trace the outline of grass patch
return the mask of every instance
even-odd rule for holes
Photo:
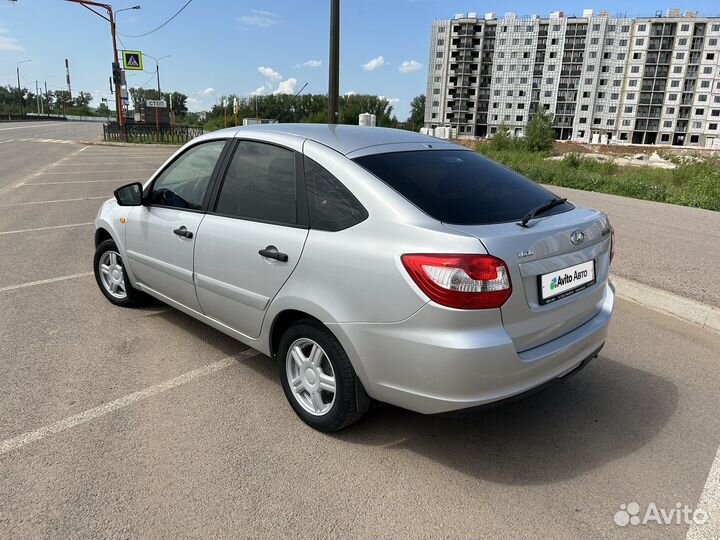
[[[477,147],[478,152],[540,183],[642,199],[720,211],[720,159],[708,157],[703,162],[681,162],[677,168],[671,170],[648,167],[622,167],[610,162],[601,162],[575,154],[568,154],[561,160],[545,160],[550,154],[546,152],[529,152],[520,148],[497,149],[487,142],[480,142]]]

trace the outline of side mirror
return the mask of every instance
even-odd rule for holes
[[[143,187],[141,183],[137,182],[125,185],[115,190],[114,195],[117,202],[120,206],[141,206],[143,203],[142,197],[143,193]]]

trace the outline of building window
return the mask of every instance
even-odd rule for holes
[[[640,32],[644,32],[646,29],[646,25],[644,24],[642,24],[638,26],[638,31]]]
[[[439,27],[438,30],[439,33],[441,33],[445,32],[445,27]]]
[[[720,117],[720,109],[713,109],[711,112],[711,116],[714,117]]]
[[[442,51],[438,51],[436,54],[436,58],[441,58],[443,57],[443,53]]]
[[[603,55],[603,59],[611,59],[611,53],[609,52],[604,52]]]
[[[634,87],[637,86],[638,80],[636,79],[631,79],[628,84],[630,87]]]
[[[672,80],[671,83],[671,87],[679,87],[680,85],[680,81],[678,80]]]
[[[560,31],[561,27],[560,25],[556,24],[552,27],[553,32],[554,31]]]
[[[697,135],[691,135],[690,138],[690,143],[693,144],[697,144],[699,141],[699,136]]]
[[[718,41],[717,39],[713,38],[708,40],[708,45],[713,47],[717,45]]]
[[[581,104],[581,111],[588,111],[589,107],[587,104],[583,104],[582,106]]]
[[[673,107],[667,107],[666,110],[666,114],[670,115],[675,113],[675,108]]]
[[[623,71],[623,67],[621,66],[617,66],[615,69],[615,73],[617,74],[621,74]]]
[[[613,126],[614,124],[614,119],[607,119],[606,124],[608,126]]]
[[[629,119],[625,119],[623,120],[622,121],[622,126],[629,126],[631,125],[631,121]]]
[[[689,24],[685,24],[681,25],[681,31],[684,32],[688,32],[690,27],[689,28]]]
[[[600,29],[600,25],[598,24],[593,24],[592,29],[592,31],[599,31]]]
[[[589,98],[590,96],[590,92],[588,91],[584,91],[582,95],[583,98]]]
[[[524,117],[523,115],[516,115],[516,121],[518,122],[522,122]]]
[[[677,73],[682,73],[682,66],[677,66],[673,67],[673,73],[679,74]]]
[[[432,104],[433,107],[438,107],[439,105],[439,101],[433,101]]]
[[[670,135],[668,134],[661,134],[661,142],[669,142]]]
[[[619,99],[619,94],[617,93],[611,93],[611,100],[615,101]]]
[[[616,30],[616,25],[609,25],[608,24],[607,31],[611,32],[615,32]]]
[[[439,46],[443,46],[444,44],[444,40],[442,39],[438,39],[437,41],[437,45]]]
[[[638,66],[632,66],[631,69],[631,73],[639,73],[640,67]]]
[[[677,100],[678,96],[678,94],[674,93],[672,93],[668,95],[668,99],[669,101],[673,101]]]
[[[681,46],[687,45],[687,40],[686,38],[682,38],[678,40],[678,45]]]
[[[547,66],[547,70],[549,71],[553,71],[555,70],[555,66],[554,64],[550,64]]]
[[[633,107],[631,106],[625,106],[624,110],[625,111],[623,112],[628,114],[633,112]]]
[[[621,80],[618,79],[613,81],[613,85],[614,87],[618,87],[621,86]]]
[[[554,51],[549,53],[549,58],[553,59],[556,58],[557,53]]]
[[[636,38],[635,45],[638,46],[643,46],[644,44],[644,39],[642,38],[638,38],[637,40]]]
[[[595,45],[599,44],[599,38],[595,38],[597,37],[591,39],[590,41],[591,45]]]
[[[600,125],[601,121],[601,118],[594,118],[593,120],[593,124],[596,125]]]
[[[711,27],[711,31],[715,32],[720,31],[720,24],[713,24]]]
[[[701,88],[709,88],[710,86],[710,81],[704,80],[705,81],[701,81]]]
[[[716,123],[710,123],[708,129],[711,130],[717,130],[718,126],[718,124]]]
[[[712,72],[712,67],[708,66],[703,68],[703,74],[711,74]]]
[[[630,100],[634,100],[635,98],[635,93],[628,93],[627,95],[627,99]]]
[[[554,82],[554,78],[547,78],[546,80],[546,84],[553,84]]]
[[[551,38],[551,45],[556,45],[557,43],[557,38]]]
[[[706,102],[708,97],[706,94],[702,94],[698,96],[698,101],[701,102]]]
[[[613,106],[615,105],[611,106],[610,106],[608,110],[609,113],[616,113],[617,111],[617,106]]]
[[[610,38],[606,38],[605,43],[606,45],[611,46],[614,44],[614,39]]]
[[[581,124],[586,124],[587,122],[587,118],[585,117],[580,117],[579,122]]]
[[[663,122],[663,127],[666,128],[672,128],[673,121],[667,120]]]
[[[621,32],[625,33],[629,32],[629,25],[623,25],[621,28]]]
[[[617,60],[624,60],[625,58],[625,53],[621,53],[623,52],[617,54]]]
[[[436,88],[437,89],[433,89],[433,94],[435,95],[439,95],[440,93],[440,89]]]
[[[544,97],[552,97],[552,91],[546,90],[544,93]]]
[[[441,70],[442,68],[442,64],[436,64],[435,67],[436,70]]]
[[[520,103],[517,105],[517,109],[522,110],[524,109],[524,103]]]
[[[641,59],[642,57],[642,53],[638,52],[634,53],[633,54],[633,59]]]

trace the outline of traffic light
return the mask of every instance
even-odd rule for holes
[[[113,63],[112,66],[112,71],[113,83],[117,85],[122,83],[121,82],[121,72],[119,63]]]

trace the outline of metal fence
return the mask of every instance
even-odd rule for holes
[[[125,124],[121,129],[117,123],[107,123],[103,125],[103,139],[106,141],[112,141],[138,143],[174,143],[179,144],[184,143],[198,136],[203,134],[203,128],[199,127],[183,125],[164,125],[157,127],[153,125],[139,124]]]

